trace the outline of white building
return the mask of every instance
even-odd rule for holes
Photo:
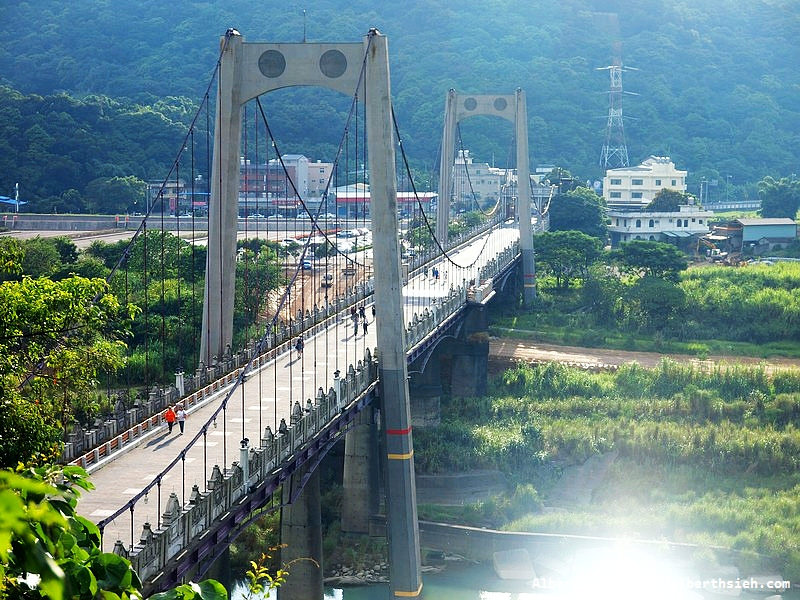
[[[617,247],[622,243],[638,239],[643,240],[666,242],[685,247],[689,247],[693,240],[709,232],[708,220],[713,217],[714,212],[704,210],[699,205],[679,205],[679,212],[660,212],[640,210],[636,211],[629,209],[625,210],[615,209],[607,211],[610,222],[608,228],[612,247]]]
[[[475,163],[469,154],[469,150],[460,150],[456,158],[453,169],[453,194],[456,202],[466,210],[474,210],[473,199],[473,192],[478,201],[490,200],[495,202],[499,197],[502,184],[505,180],[507,170],[490,167],[489,163]]]
[[[323,194],[330,179],[334,164],[317,160],[316,162],[309,162],[308,167],[308,194],[312,197],[319,197]],[[333,184],[330,191],[332,192]]]
[[[638,166],[610,169],[606,171],[606,175],[603,180],[603,194],[609,209],[639,208],[647,205],[661,189],[669,189],[685,193],[687,171],[677,170],[669,157],[659,157],[651,155]]]

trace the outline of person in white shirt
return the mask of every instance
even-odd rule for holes
[[[187,414],[182,404],[178,404],[175,412],[177,421],[180,429],[180,434],[183,434],[184,432],[185,421],[187,417]]]

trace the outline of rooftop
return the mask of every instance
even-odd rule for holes
[[[771,225],[795,225],[795,220],[788,218],[741,218],[736,220],[744,226]]]

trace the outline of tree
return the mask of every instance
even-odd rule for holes
[[[99,178],[89,182],[86,187],[85,196],[88,209],[95,213],[107,214],[124,213],[128,212],[129,208],[137,204],[143,204],[146,196],[146,183],[136,176]]]
[[[666,279],[672,281],[677,281],[679,272],[686,269],[688,264],[685,254],[675,247],[667,243],[644,240],[634,240],[623,244],[614,254],[614,257],[624,269],[640,276],[648,276]]]
[[[765,218],[788,218],[795,219],[800,205],[800,180],[786,177],[777,180],[768,175],[758,183],[758,193],[761,200],[760,215]]]
[[[665,330],[672,324],[674,317],[680,313],[685,306],[686,298],[684,291],[674,282],[664,279],[647,275],[639,279],[629,290],[629,307],[636,307],[631,312],[641,329]]]
[[[0,497],[3,501],[3,514],[0,520],[0,598],[46,598],[57,600],[69,598],[88,599],[99,597],[126,599],[141,598],[141,582],[128,561],[120,556],[100,551],[100,534],[96,525],[75,513],[80,490],[91,490],[85,471],[78,467],[55,467],[49,466],[11,471],[0,471]]]
[[[61,258],[57,247],[52,241],[37,236],[36,238],[28,239],[23,242],[24,256],[22,262],[23,274],[33,277],[46,277],[52,275],[61,266]]]
[[[607,233],[607,229],[605,212],[606,208],[603,198],[599,196],[592,190],[583,187],[579,187],[564,194],[560,194],[553,199],[550,209],[550,231],[557,231],[575,230],[605,241]]]
[[[128,560],[116,554],[102,551],[100,531],[96,525],[75,512],[81,491],[93,489],[85,470],[75,466],[59,467],[43,466],[0,471],[0,504],[3,509],[0,515],[0,599],[30,600],[46,598],[50,600],[91,600],[97,598],[121,600],[141,599],[141,581]],[[157,597],[181,600],[226,600],[228,596],[223,586],[213,579],[198,584],[188,583]]]
[[[105,280],[69,277],[59,281],[42,278],[25,277],[20,281],[6,281],[0,284],[0,393],[4,410],[0,410],[0,467],[28,461],[35,453],[49,451],[59,441],[54,432],[70,426],[74,408],[93,402],[97,379],[100,374],[114,372],[124,364],[123,317],[133,317],[133,308],[124,309],[110,293]]]
[[[617,277],[607,277],[607,265],[597,264],[590,269],[590,276],[585,281],[581,289],[582,306],[593,316],[595,323],[605,326],[612,326],[616,325],[624,289],[624,283]]]
[[[557,231],[543,233],[535,236],[534,241],[535,256],[539,266],[542,270],[549,271],[556,279],[556,289],[564,289],[568,287],[571,279],[577,277],[584,279],[588,276],[590,266],[597,261],[602,252],[602,243],[596,238],[577,231]]]
[[[486,221],[487,217],[479,211],[470,211],[459,216],[457,220],[464,226],[467,228],[472,228],[477,226]]]
[[[569,170],[561,167],[554,167],[544,178],[553,185],[557,185],[559,189],[559,194],[566,193],[575,189],[579,186],[580,182]]]
[[[74,242],[66,236],[60,236],[51,238],[51,242],[59,253],[60,261],[63,263],[70,264],[76,262],[78,255],[77,248]]]
[[[665,188],[658,191],[651,202],[646,206],[645,210],[655,212],[678,212],[681,205],[687,205],[694,202],[694,198],[691,195],[674,190]]]
[[[22,271],[21,263],[24,256],[24,251],[21,244],[16,238],[4,237],[0,239],[0,282],[8,280],[14,280],[21,275]]]
[[[423,224],[418,226],[410,227],[405,236],[406,240],[412,248],[427,248],[433,246],[433,239],[427,226]],[[454,223],[449,224],[450,235],[454,235],[453,232]]]

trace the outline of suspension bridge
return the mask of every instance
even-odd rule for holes
[[[510,95],[446,95],[437,213],[428,215],[420,200],[403,223],[398,217],[398,185],[418,196],[391,103],[388,40],[374,29],[358,44],[294,44],[249,43],[233,29],[221,39],[219,57],[208,90],[168,176],[115,265],[108,282],[124,301],[139,304],[128,369],[107,386],[132,399],[123,425],[74,443],[72,461],[89,468],[96,488],[81,499],[78,510],[100,526],[103,547],[128,557],[151,593],[203,575],[248,523],[268,511],[281,509],[282,561],[309,556],[322,565],[318,464],[334,444],[345,440],[342,531],[368,533],[370,517],[384,511],[393,597],[422,597],[422,586],[414,477],[412,425],[435,421],[444,381],[456,395],[475,395],[484,392],[487,356],[486,303],[511,288],[529,305],[535,294],[525,97],[521,89]],[[325,192],[314,203],[297,188],[297,173],[287,169],[260,97],[272,91],[298,85],[328,87],[353,98]],[[456,125],[474,114],[499,117],[513,123],[517,181],[514,195],[495,202],[480,222],[453,229],[452,207]],[[302,560],[281,592],[283,598],[322,597],[322,567]],[[179,401],[189,410],[184,430],[168,432],[162,409]],[[254,164],[281,165],[258,179],[242,178],[242,156],[251,156]],[[340,205],[337,180],[361,200]],[[244,210],[280,215],[280,225],[267,219],[250,220]],[[165,190],[178,181],[192,182],[170,202]],[[343,250],[339,239],[345,219],[355,239]],[[182,200],[191,211],[185,225],[168,216],[182,212]],[[209,192],[194,188],[201,172],[210,184]]]

